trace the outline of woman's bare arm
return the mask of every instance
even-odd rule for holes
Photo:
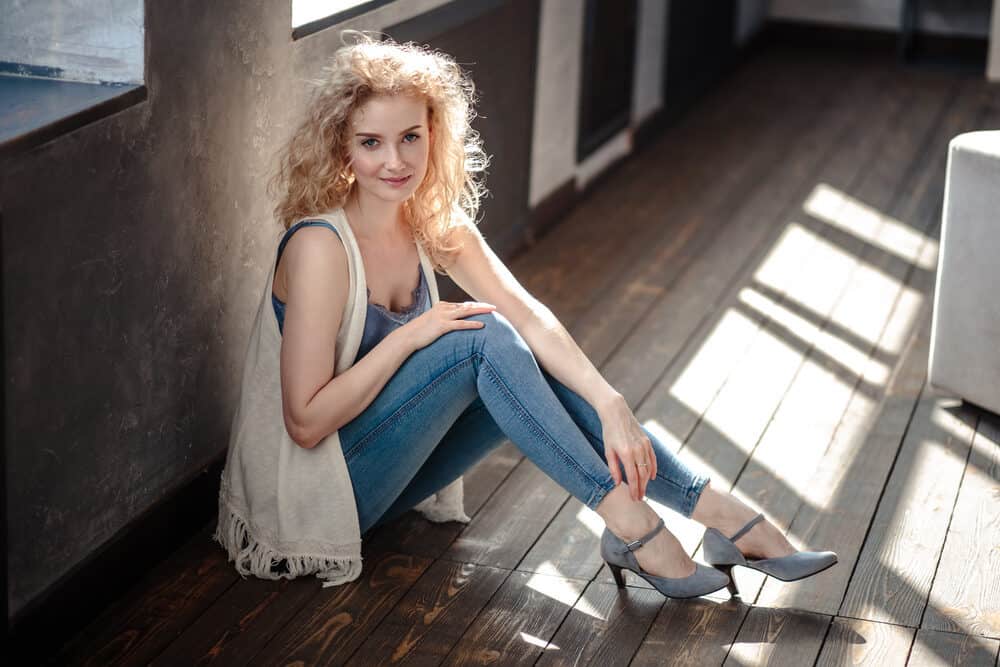
[[[414,349],[401,329],[394,330],[353,366],[334,379],[335,344],[350,284],[346,250],[341,240],[325,228],[300,229],[285,248],[288,293],[280,361],[283,411],[286,428],[292,439],[303,448],[312,448],[328,435],[353,419],[369,405]]]
[[[610,385],[586,356],[550,309],[535,298],[521,285],[488,245],[477,228],[470,225],[465,228],[463,248],[448,272],[455,282],[475,299],[495,304],[498,311],[508,319],[525,340],[541,366],[553,376],[587,401],[600,413],[619,409],[624,402],[623,396]]]

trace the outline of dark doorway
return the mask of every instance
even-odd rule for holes
[[[676,1],[669,4],[666,35],[664,77],[664,119],[668,122],[673,121],[695,102],[728,70],[734,58],[737,11],[735,0],[714,0],[710,2],[690,2]]]
[[[582,59],[577,161],[581,161],[617,132],[628,126],[630,119],[635,61],[637,0],[588,0],[586,5]]]

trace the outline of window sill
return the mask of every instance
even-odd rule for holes
[[[368,0],[343,10],[318,19],[307,22],[293,28],[292,39],[296,40],[325,29],[381,7],[396,0]]]
[[[0,74],[0,157],[6,157],[29,150],[55,138],[134,105],[146,99],[148,91],[144,85],[106,85],[4,75]]]

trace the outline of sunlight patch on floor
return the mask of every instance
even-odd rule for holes
[[[701,414],[708,408],[733,366],[744,353],[757,328],[757,323],[738,311],[730,309],[725,312],[712,330],[700,344],[698,350],[671,386],[670,394],[697,414]],[[648,423],[659,424],[654,419]],[[664,435],[665,440],[670,436]]]
[[[798,339],[803,347],[811,346],[824,357],[832,361],[846,370],[859,376],[865,372],[869,363],[869,350],[863,350],[825,329],[819,330],[812,322],[770,298],[751,288],[745,288],[740,291],[739,301],[759,313],[768,313],[772,321],[783,331]],[[871,380],[881,385],[887,381],[891,369],[885,364],[875,361],[875,366],[869,370],[871,374]],[[808,363],[818,363],[810,358]]]
[[[580,509],[577,513],[575,518],[589,530],[594,535],[599,537],[603,533],[604,525],[603,519],[594,511],[589,508],[585,505],[581,505]]]
[[[579,611],[595,618],[606,620],[586,599],[581,597],[581,592],[585,583],[575,579],[567,579],[551,561],[547,560],[542,562],[526,583],[528,587],[568,607],[575,607]]]
[[[519,632],[521,638],[524,642],[544,649],[545,650],[561,650],[559,647],[533,635],[527,633],[523,632]]]
[[[905,223],[882,213],[870,206],[825,183],[820,183],[811,192],[804,205],[804,210],[816,219],[834,226],[906,262],[928,270],[933,269],[936,265],[920,252],[924,243],[937,243]]]

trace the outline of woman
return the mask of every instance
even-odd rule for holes
[[[270,578],[315,572],[331,584],[352,580],[361,572],[358,534],[395,517],[460,480],[462,473],[509,438],[537,466],[606,521],[600,552],[622,587],[622,569],[631,570],[670,597],[694,597],[728,586],[736,594],[729,572],[734,565],[750,566],[788,581],[813,574],[837,562],[833,552],[797,552],[774,525],[682,462],[638,421],[621,395],[605,381],[549,309],[532,297],[495,255],[473,222],[483,190],[476,177],[488,164],[472,122],[473,83],[449,56],[418,47],[362,37],[337,51],[304,122],[287,145],[276,180],[278,216],[285,228],[269,283],[271,312],[258,312],[259,334],[252,337],[241,403],[223,481],[217,537],[241,570]],[[714,569],[694,562],[644,499],[646,495],[707,526],[704,552]],[[438,300],[434,270],[447,274],[476,301],[453,303]],[[265,369],[280,347],[280,386]],[[275,426],[261,415],[280,401],[282,424]],[[280,341],[267,348],[275,320]],[[352,494],[337,501],[334,489]]]

